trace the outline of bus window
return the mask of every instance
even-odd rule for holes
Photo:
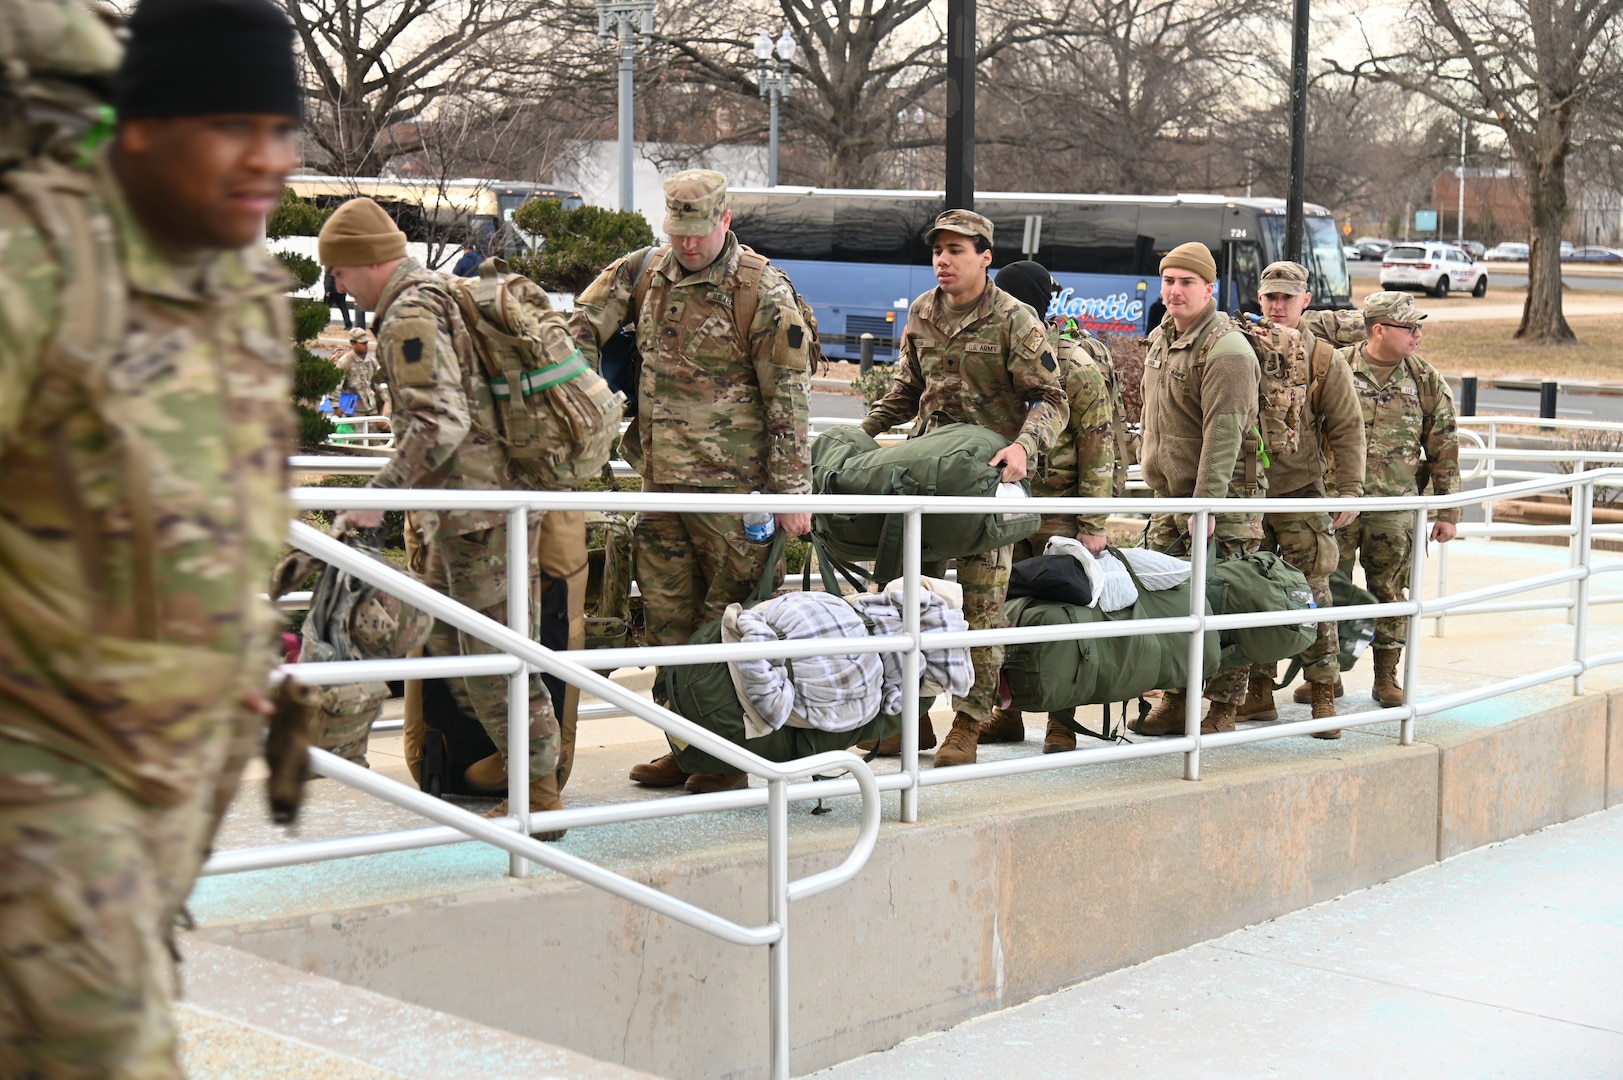
[[[1261,243],[1250,241],[1229,243],[1227,250],[1229,264],[1227,268],[1227,288],[1221,300],[1225,309],[1231,312],[1240,311],[1260,314],[1261,310],[1258,295],[1263,265]]]
[[[1222,250],[1222,237],[1218,234],[1224,208],[1219,204],[1149,203],[1140,208],[1137,216],[1136,239],[1134,257],[1136,268],[1124,272],[1158,276],[1160,259],[1178,245],[1192,241],[1204,243],[1215,255]]]
[[[1351,306],[1351,280],[1333,218],[1328,216],[1312,215],[1305,217],[1305,246],[1304,261],[1309,271],[1309,290],[1313,297],[1312,306],[1316,308],[1343,308]],[[1261,218],[1272,258],[1285,260],[1286,221],[1283,215],[1271,214]]]

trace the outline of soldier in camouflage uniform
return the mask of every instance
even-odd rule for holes
[[[1102,369],[1111,362],[1105,346],[1070,318],[1048,328],[1048,343],[1057,358],[1069,408],[1067,424],[1052,449],[1040,455],[1030,481],[1033,496],[1107,498],[1113,494],[1116,467],[1112,397]],[[1048,540],[1055,535],[1078,539],[1095,555],[1106,546],[1106,513],[1045,515],[1037,534],[1014,544],[1013,558],[1015,562],[1041,554]],[[1054,286],[1046,269],[1032,260],[1013,263],[999,271],[993,283],[1041,315],[1047,311]],[[1022,713],[996,706],[980,734],[980,742],[1022,742],[1026,738]],[[1044,753],[1062,752],[1076,748],[1076,734],[1066,723],[1075,721],[1074,708],[1050,713],[1044,738]]]
[[[1276,450],[1267,471],[1269,498],[1305,498],[1326,496],[1331,486],[1341,498],[1354,498],[1362,492],[1365,452],[1362,416],[1349,367],[1335,359],[1331,344],[1306,334],[1302,327],[1310,298],[1307,267],[1289,261],[1272,263],[1263,270],[1258,297],[1264,315],[1276,325],[1305,334],[1310,374],[1300,446],[1292,453]],[[1305,575],[1319,609],[1333,606],[1328,577],[1339,561],[1335,533],[1355,521],[1357,511],[1264,514],[1264,545]],[[1300,656],[1306,678],[1306,696],[1315,719],[1335,716],[1336,685],[1340,682],[1337,623],[1319,623],[1317,640]],[[1273,695],[1276,665],[1257,665],[1251,669],[1247,696],[1239,711],[1239,718],[1265,721],[1279,718]],[[1314,733],[1320,739],[1339,738],[1339,728]]]
[[[1206,246],[1193,241],[1174,248],[1161,262],[1162,300],[1168,313],[1151,335],[1143,380],[1142,465],[1144,478],[1157,498],[1211,497],[1260,498],[1265,484],[1259,471],[1254,428],[1257,423],[1260,367],[1253,349],[1229,317],[1217,311],[1212,289],[1217,275],[1215,260]],[[1237,708],[1247,689],[1246,667],[1209,672],[1204,691],[1211,704],[1201,730],[1207,733],[1233,730]],[[1256,552],[1263,537],[1261,513],[1211,515],[1208,536],[1214,534],[1220,558]],[[1207,536],[1191,537],[1192,516],[1157,514],[1151,517],[1144,545],[1165,553],[1188,556],[1193,543],[1206,543]],[[1130,726],[1146,736],[1183,733],[1186,689],[1169,687],[1151,714]]]
[[[1377,292],[1365,298],[1362,308],[1369,340],[1337,352],[1350,366],[1362,411],[1367,448],[1365,493],[1375,497],[1456,493],[1461,489],[1456,414],[1448,383],[1418,353],[1424,318],[1407,292]],[[1412,563],[1413,514],[1402,511],[1365,513],[1341,537],[1341,568],[1350,574],[1355,554],[1360,553],[1368,588],[1381,603],[1404,601]],[[1409,621],[1401,616],[1378,619],[1374,644],[1375,678],[1371,696],[1384,707],[1402,705],[1404,692],[1395,678]],[[1429,535],[1432,540],[1444,544],[1455,537],[1460,514],[1458,508],[1438,511]]]
[[[144,0],[131,19],[125,58],[104,26],[82,5],[7,5],[6,21],[43,14],[79,88],[111,75],[119,118],[110,152],[90,151],[90,165],[20,164],[0,205],[0,511],[0,819],[0,1077],[181,1077],[170,1013],[175,991],[173,927],[269,710],[261,693],[274,660],[278,619],[258,596],[287,529],[291,323],[284,294],[291,283],[255,241],[297,158],[299,97],[288,18],[265,0]],[[9,38],[7,79],[49,77],[55,68],[27,55],[27,33]],[[73,101],[44,120],[66,140],[59,163],[76,157]],[[49,175],[55,188],[30,196],[27,181]],[[86,230],[50,231],[76,219]]]
[[[406,237],[376,202],[364,197],[345,202],[323,225],[319,240],[321,260],[363,308],[374,311],[381,365],[391,392],[396,449],[389,463],[371,479],[369,487],[493,491],[507,489],[507,456],[496,434],[501,430],[491,391],[478,362],[460,308],[439,277],[406,255]],[[505,511],[420,511],[414,516],[426,543],[422,579],[428,586],[504,625],[507,621],[508,538]],[[529,691],[528,769],[532,812],[561,808],[553,778],[558,758],[558,724],[540,675],[531,675]],[[508,678],[494,675],[449,680],[451,693],[464,713],[477,717],[510,769],[513,756],[508,745]],[[429,656],[483,655],[497,649],[447,624],[437,621],[426,648]],[[372,528],[381,523],[382,511],[349,511],[345,517],[354,528]],[[529,521],[529,577],[536,578],[540,514]],[[532,638],[538,629],[539,604],[531,602]],[[505,801],[488,816],[506,815]]]
[[[862,431],[873,436],[912,419],[919,435],[945,422],[967,422],[992,430],[1013,441],[990,460],[1008,483],[1024,479],[1043,453],[1053,448],[1066,424],[1069,408],[1055,353],[1037,313],[987,280],[994,226],[987,218],[964,209],[941,214],[927,234],[939,287],[917,298],[911,306],[892,386],[861,423]],[[936,768],[974,762],[982,723],[991,718],[1004,649],[993,646],[972,649],[976,680],[968,696],[954,699],[954,725],[934,757]],[[1014,549],[1008,547],[957,560],[957,580],[964,589],[964,613],[971,630],[1006,627],[1003,608]],[[921,727],[921,750],[933,745],[933,733],[927,724]],[[879,749],[899,751],[898,735]],[[925,574],[943,574],[946,567],[925,567]]]
[[[384,398],[382,369],[376,357],[370,354],[368,331],[355,327],[348,332],[350,347],[331,359],[343,374],[340,393],[356,395],[357,400],[354,415],[368,416],[379,415],[379,407]]]
[[[638,417],[627,456],[642,474],[644,492],[804,494],[810,491],[808,423],[810,335],[788,276],[739,243],[731,232],[725,175],[710,170],[688,170],[665,182],[667,248],[635,253],[614,262],[577,297],[571,325],[584,354],[596,366],[600,348],[622,325],[634,321],[640,362]],[[636,570],[650,645],[684,645],[698,627],[747,597],[767,568],[768,546],[746,540],[738,513],[640,513],[634,526]],[[631,771],[631,779],[646,786],[686,785],[689,791],[723,790],[748,784],[745,773],[687,776],[670,754]],[[809,514],[777,514],[775,526],[797,536],[810,531]],[[748,326],[739,325],[739,315],[754,303]]]

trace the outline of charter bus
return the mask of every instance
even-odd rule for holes
[[[1096,333],[1145,334],[1161,321],[1159,259],[1176,245],[1197,239],[1210,247],[1220,271],[1217,296],[1225,311],[1257,310],[1256,293],[1264,265],[1285,257],[1285,200],[1214,195],[1138,196],[990,192],[976,195],[975,209],[995,223],[992,270],[1029,257],[1049,268],[1059,287],[1048,314],[1070,314]],[[943,192],[793,188],[731,189],[732,229],[741,240],[785,270],[816,313],[826,354],[855,358],[862,332],[875,335],[875,360],[893,359],[912,299],[936,285],[924,233],[945,204]],[[1326,208],[1305,206],[1305,255],[1315,307],[1351,307],[1351,282],[1335,223]]]
[[[456,237],[454,243],[477,242],[486,253],[501,253],[529,240],[510,226],[513,212],[526,201],[537,198],[559,199],[570,210],[584,204],[578,190],[522,182],[471,178],[448,180],[406,177],[348,177],[302,174],[289,177],[287,184],[297,194],[327,208],[361,195],[416,208],[419,225],[407,220],[401,224],[411,240],[424,241],[449,239],[451,230],[467,229],[465,237]]]

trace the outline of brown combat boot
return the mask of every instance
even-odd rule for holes
[[[902,734],[898,732],[879,740],[876,757],[900,757]],[[919,722],[919,751],[931,749],[937,745],[937,738],[928,716],[923,716]],[[875,742],[858,743],[855,749],[865,753],[875,750]]]
[[[1212,702],[1200,728],[1201,733],[1207,735],[1225,732],[1235,731],[1235,722],[1238,712],[1238,706],[1225,702]]]
[[[464,781],[479,791],[491,794],[500,794],[506,792],[507,778],[505,761],[498,751],[464,769]]]
[[[564,804],[558,791],[556,774],[540,778],[532,778],[530,782],[530,813],[564,809]],[[555,842],[563,838],[568,830],[544,830],[531,833],[532,838],[544,842]],[[509,811],[509,801],[505,799],[481,816],[488,818],[499,818],[507,816]]]
[[[693,774],[688,777],[685,784],[686,790],[691,793],[712,793],[747,788],[749,779],[748,774],[741,772],[716,774]]]
[[[1313,699],[1312,694],[1312,682],[1305,681],[1293,691],[1293,700],[1299,704],[1311,704]],[[1344,697],[1345,689],[1339,673],[1334,682],[1334,698]]]
[[[954,715],[953,726],[934,756],[933,767],[938,768],[975,763],[981,723],[962,711]]]
[[[1000,707],[994,707],[990,718],[980,726],[979,741],[989,743],[1020,743],[1025,741],[1026,735],[1023,718],[1023,713],[1018,710],[1005,710]]]
[[[1312,719],[1318,719],[1333,717],[1337,715],[1333,685],[1329,683],[1314,682],[1307,684],[1312,690]],[[1331,729],[1313,733],[1314,738],[1332,740],[1341,738],[1341,729]]]
[[[1043,744],[1043,750],[1044,754],[1067,752],[1076,749],[1077,741],[1076,734],[1064,725],[1061,721],[1050,717],[1047,723]]]
[[[660,788],[681,786],[688,778],[689,774],[682,770],[678,764],[674,753],[669,753],[651,762],[633,766],[629,774],[631,780],[643,786]]]
[[[1397,681],[1397,671],[1401,655],[1401,648],[1376,650],[1374,654],[1375,675],[1371,698],[1384,707],[1394,707],[1403,705],[1403,690]]]
[[[1244,702],[1239,706],[1237,716],[1241,719],[1257,721],[1275,721],[1280,717],[1274,700],[1272,672],[1270,666],[1258,665],[1250,668],[1247,696]]]
[[[1128,727],[1133,733],[1148,736],[1182,735],[1185,729],[1186,692],[1182,690],[1165,690],[1155,707],[1147,716],[1129,721]]]

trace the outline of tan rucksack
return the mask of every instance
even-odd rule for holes
[[[475,278],[447,278],[443,281],[461,310],[486,379],[494,397],[511,479],[522,487],[539,490],[571,490],[602,474],[617,438],[626,396],[612,389],[589,364],[570,333],[565,315],[552,309],[545,292],[526,277],[512,272],[501,259],[486,259]]]
[[[1265,470],[1271,463],[1270,452],[1292,454],[1315,435],[1308,431],[1310,415],[1322,415],[1319,407],[1323,383],[1335,354],[1329,344],[1251,313],[1237,319],[1220,314],[1196,350],[1194,364],[1203,365],[1224,335],[1235,330],[1245,337],[1258,359],[1260,372],[1257,433],[1259,437],[1258,462]]]

